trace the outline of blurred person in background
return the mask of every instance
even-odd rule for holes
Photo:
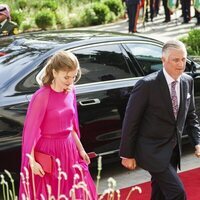
[[[197,20],[196,25],[199,26],[200,24],[200,4],[199,6],[200,2],[196,0],[195,2],[194,0],[194,2],[195,16]]]
[[[195,9],[195,15],[197,19],[196,26],[200,26],[200,12]]]
[[[191,19],[191,13],[190,9],[191,5],[191,0],[181,0],[182,11],[183,15],[183,22],[181,23],[185,24],[189,23],[189,22]]]
[[[0,4],[0,36],[2,36],[13,35],[18,34],[18,26],[15,22],[11,21],[10,10],[8,5],[4,4]]]
[[[133,33],[137,32],[137,22],[139,13],[137,12],[139,12],[139,8],[140,0],[125,0],[126,5],[127,7],[127,11],[129,20],[128,24],[129,22],[129,26],[128,31],[129,33]]]
[[[165,21],[164,19],[163,23],[167,23],[171,21],[171,13],[168,7],[168,0],[163,0],[163,4],[165,16]]]
[[[148,22],[149,20],[149,13],[150,15],[150,19],[152,23],[153,21],[155,9],[155,0],[146,0],[146,8],[145,21]]]

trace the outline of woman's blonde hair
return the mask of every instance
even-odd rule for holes
[[[68,51],[60,51],[58,52],[50,58],[44,68],[45,68],[44,75],[42,78],[41,83],[42,81],[42,85],[50,85],[52,82],[54,78],[53,73],[53,68],[56,72],[61,71],[67,71],[78,70],[77,76],[75,80],[75,83],[79,80],[81,76],[81,72],[78,59],[77,58],[74,54]]]

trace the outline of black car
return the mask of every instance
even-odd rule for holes
[[[28,104],[32,95],[39,87],[36,79],[38,74],[42,69],[49,58],[58,50],[71,50],[78,58],[82,71],[82,77],[76,86],[77,96],[77,101],[82,142],[87,152],[93,151],[102,155],[110,155],[118,151],[121,133],[121,128],[124,116],[126,105],[131,91],[136,82],[145,75],[149,74],[162,68],[161,55],[162,43],[156,40],[140,36],[106,32],[77,31],[41,32],[29,33],[7,38],[0,39],[0,158],[1,162],[0,167],[0,171],[7,169],[12,172],[19,172],[21,145],[21,139],[23,124]],[[200,117],[200,65],[188,58],[186,69],[186,73],[190,74],[194,79],[195,83],[195,96],[197,112]]]

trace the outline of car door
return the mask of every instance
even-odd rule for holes
[[[186,65],[186,69],[185,72],[189,75],[193,77],[194,81],[194,91],[195,99],[196,111],[200,122],[200,88],[199,90],[200,86],[200,64],[198,63],[193,62],[195,61],[189,60],[188,61]]]
[[[132,87],[136,81],[135,74],[130,70],[129,59],[125,51],[120,46],[120,44],[102,44],[97,46],[87,47],[73,51],[79,60],[82,72],[82,77],[78,83],[77,88],[77,100],[81,135],[81,139],[87,151],[94,151],[97,153],[109,154],[118,151],[121,134],[121,129],[126,106]]]

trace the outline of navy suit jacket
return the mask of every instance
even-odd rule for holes
[[[197,116],[195,112],[193,89],[193,79],[189,76],[185,74],[182,75],[180,81],[180,104],[177,119],[174,117],[171,99],[168,86],[162,69],[161,71],[149,75],[137,82],[133,90],[127,105],[122,131],[122,136],[120,148],[120,156],[128,158],[135,158],[139,166],[151,172],[160,172],[166,169],[169,164],[173,149],[173,139],[176,133],[180,155],[181,153],[181,137],[183,133],[184,127],[186,127],[187,133],[195,146],[200,143],[200,128]]]

